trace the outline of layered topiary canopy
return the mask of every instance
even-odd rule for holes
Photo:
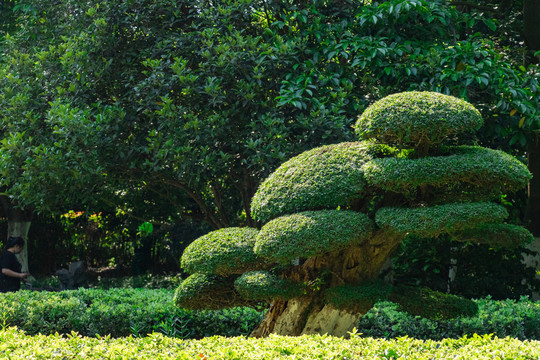
[[[475,130],[483,124],[479,112],[469,103],[453,97],[431,92],[411,92],[391,95],[374,103],[359,117],[356,128],[360,141],[319,147],[298,155],[283,164],[261,184],[252,201],[252,216],[261,222],[261,229],[235,228],[217,230],[198,239],[187,248],[182,258],[182,267],[192,275],[181,284],[176,293],[177,305],[191,308],[216,308],[267,300],[273,304],[254,335],[263,335],[273,332],[290,335],[315,332],[345,335],[365,311],[378,299],[403,300],[403,292],[375,281],[389,255],[407,235],[435,238],[445,233],[454,239],[500,246],[516,246],[533,238],[525,228],[504,223],[509,214],[497,201],[503,194],[523,188],[531,177],[526,167],[509,154],[476,146],[448,146],[444,141]],[[418,294],[422,298],[439,298],[425,291]]]
[[[298,258],[307,258],[346,248],[352,245],[359,245],[370,237],[373,226],[373,222],[367,215],[352,211],[323,210],[304,212],[280,217],[271,221],[264,226],[258,234],[254,250],[257,255],[274,262],[286,263]]]
[[[346,206],[363,197],[366,184],[362,165],[376,157],[389,156],[397,151],[389,147],[367,142],[356,142],[354,143],[343,143],[320,147],[303,153],[284,163],[261,184],[252,200],[252,214],[253,218],[262,222],[266,222],[278,216],[309,210],[326,209],[334,209],[339,206]]]
[[[241,274],[247,271],[259,269],[265,267],[265,261],[256,255],[253,250],[257,236],[259,232],[257,229],[247,228],[224,228],[210,233],[199,238],[190,244],[185,250],[181,260],[181,265],[187,272],[192,273],[217,274],[224,276],[235,274]]]
[[[484,123],[480,114],[471,104],[453,97],[431,92],[405,92],[391,95],[384,98],[371,105],[359,118],[355,127],[357,132],[361,138],[366,139],[374,138],[383,143],[395,145],[404,148],[416,148],[420,143],[439,144],[448,138],[458,134],[475,132]]]

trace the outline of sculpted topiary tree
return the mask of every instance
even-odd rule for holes
[[[389,96],[373,104],[357,119],[356,130],[362,141],[315,148],[285,162],[260,186],[252,201],[252,215],[264,225],[260,230],[249,228],[230,228],[214,231],[198,239],[187,248],[182,258],[182,267],[192,275],[181,284],[175,295],[177,306],[189,308],[222,308],[270,300],[271,306],[265,318],[252,335],[261,336],[271,333],[294,335],[306,333],[326,333],[344,336],[379,298],[400,299],[399,293],[375,281],[388,257],[407,234],[435,238],[446,233],[457,240],[506,246],[518,245],[533,238],[524,228],[504,223],[508,211],[495,202],[503,192],[510,192],[525,187],[531,176],[524,165],[505,153],[476,146],[450,146],[460,134],[475,132],[483,123],[480,114],[472,105],[456,98],[431,92],[408,92]]]

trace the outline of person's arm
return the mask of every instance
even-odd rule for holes
[[[19,273],[7,268],[2,268],[2,274],[6,275],[6,276],[23,279],[26,279],[28,275],[27,273]]]

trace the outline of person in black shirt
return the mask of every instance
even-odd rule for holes
[[[0,292],[5,292],[16,291],[20,289],[20,279],[26,280],[29,274],[21,272],[22,267],[15,255],[21,252],[25,244],[24,240],[20,237],[9,237],[4,251],[2,254],[0,261],[1,270],[0,277]]]

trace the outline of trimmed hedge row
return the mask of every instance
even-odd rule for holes
[[[49,359],[53,358],[66,359],[176,359],[182,360],[195,359],[229,360],[234,359],[390,359],[503,359],[536,359],[540,357],[540,341],[521,341],[510,338],[501,339],[490,335],[439,341],[428,340],[424,341],[405,337],[391,340],[364,338],[354,333],[348,339],[317,335],[293,337],[273,336],[264,338],[224,337],[213,337],[200,340],[180,340],[156,334],[140,338],[129,337],[120,339],[79,337],[74,335],[63,337],[57,334],[48,336],[28,336],[15,328],[0,331],[0,353],[4,357],[16,360],[34,358]]]
[[[216,335],[236,336],[249,334],[254,327],[262,320],[263,314],[251,308],[237,308],[215,311],[198,311],[179,309],[173,302],[173,290],[121,289],[102,290],[92,289],[79,289],[81,290],[54,292],[41,292],[23,291],[0,294],[0,323],[9,326],[16,326],[29,334],[52,334],[56,333],[67,334],[75,331],[84,336],[107,335],[117,337],[131,335],[143,335],[155,331],[186,338],[199,338]]]
[[[367,108],[358,119],[355,127],[356,131],[361,139],[370,139],[374,138],[383,143],[395,145],[406,148],[414,148],[421,143],[438,144],[447,138],[462,133],[473,132],[479,129],[483,123],[480,112],[469,103],[463,100],[454,97],[432,92],[423,92],[413,91],[394,94],[388,96],[376,102]]]
[[[526,296],[518,300],[495,301],[488,298],[484,299],[474,300],[478,307],[478,316],[457,318],[446,320],[432,320],[418,316],[411,315],[400,310],[400,306],[391,302],[378,302],[360,321],[356,329],[365,336],[395,338],[406,336],[422,339],[442,340],[448,338],[458,338],[465,335],[482,334],[493,334],[500,337],[510,337],[523,340],[528,339],[540,340],[540,302],[529,301]]]
[[[70,334],[73,330],[84,336],[109,335],[116,337],[131,335],[145,335],[154,331],[182,338],[201,338],[215,335],[234,336],[249,334],[262,319],[264,314],[248,307],[214,311],[197,311],[178,309],[172,302],[173,292],[168,290],[119,289],[108,290],[80,290],[54,293],[22,291],[15,293],[0,294],[0,325],[15,326],[29,334]],[[494,334],[500,337],[508,336],[523,339],[540,339],[540,303],[523,298],[519,300],[494,301],[489,299],[473,300],[478,305],[478,314],[472,317],[443,320],[430,320],[401,311],[399,305],[389,302],[378,302],[360,321],[357,328],[364,336],[385,337],[407,336],[422,339],[458,338],[465,335],[480,334]],[[403,302],[401,306],[410,308],[411,304]],[[369,298],[382,295],[374,293]]]

